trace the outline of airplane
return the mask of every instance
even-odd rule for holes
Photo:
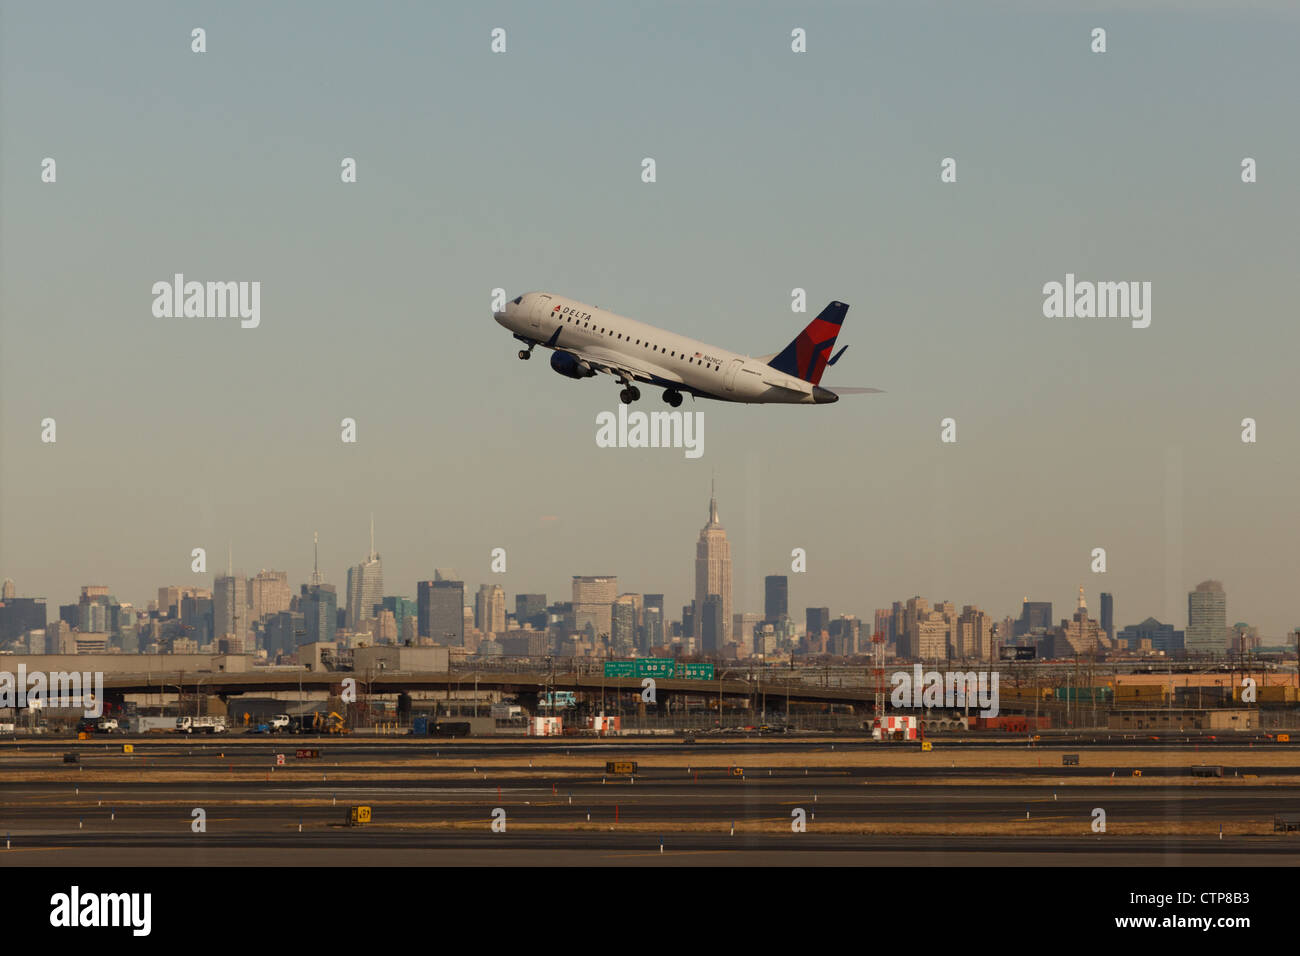
[[[836,364],[848,346],[830,356],[849,306],[834,300],[782,351],[756,358],[723,349],[551,293],[531,292],[511,300],[492,316],[527,347],[517,353],[525,361],[538,344],[554,351],[549,364],[557,373],[575,379],[594,377],[599,371],[613,376],[623,387],[619,399],[627,405],[641,398],[636,382],[664,388],[663,400],[673,408],[680,406],[684,395],[741,403],[827,404],[838,401],[840,394],[881,391],[873,388],[822,388],[819,383],[826,367]]]

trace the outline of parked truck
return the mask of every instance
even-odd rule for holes
[[[209,735],[223,733],[227,730],[225,716],[211,716],[197,717],[183,716],[176,719],[176,732],[188,734],[201,733]]]
[[[163,732],[176,729],[176,719],[171,717],[151,716],[130,716],[125,718],[124,727],[127,733],[140,734],[155,732]]]

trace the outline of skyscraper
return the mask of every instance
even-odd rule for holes
[[[383,582],[382,563],[374,547],[373,515],[371,519],[370,551],[366,561],[349,569],[347,589],[347,626],[349,630],[358,631],[362,622],[375,616],[375,606],[382,604],[383,592]]]
[[[638,653],[644,656],[650,653],[650,649],[664,646],[665,639],[664,632],[664,617],[662,603],[662,595],[657,595],[659,601],[656,605],[649,602],[650,595],[646,595],[647,600],[643,614],[643,624],[640,630],[637,646]]]
[[[954,657],[967,661],[985,661],[992,659],[992,620],[988,615],[977,607],[966,605],[953,625],[952,653]]]
[[[1114,609],[1113,594],[1103,591],[1100,596],[1100,623],[1109,640],[1113,643],[1116,635],[1114,625]]]
[[[0,640],[12,640],[29,631],[45,629],[47,625],[47,610],[45,598],[17,598],[11,594],[6,596],[0,604]]]
[[[262,569],[257,575],[249,580],[251,612],[251,623],[260,621],[266,616],[288,610],[292,601],[287,572]]]
[[[265,632],[266,636],[265,647],[273,661],[277,654],[293,654],[300,641],[305,641],[306,623],[305,615],[299,611],[289,611],[285,610],[271,614],[267,617]]]
[[[382,601],[382,607],[393,614],[398,636],[399,644],[406,639],[406,619],[418,619],[418,611],[417,602],[408,598],[400,596],[385,596]]]
[[[805,610],[806,618],[806,632],[815,636],[828,629],[830,621],[830,611],[828,607],[814,608],[810,607]]]
[[[626,594],[618,597],[613,604],[611,610],[611,651],[614,656],[621,657],[631,656],[636,646],[636,642],[639,595]]]
[[[516,594],[516,618],[521,627],[530,625],[539,628],[545,628],[547,624],[546,611],[546,594]]]
[[[1222,656],[1226,653],[1228,636],[1226,620],[1226,594],[1220,581],[1208,580],[1200,583],[1188,596],[1188,625],[1185,631],[1185,646],[1188,654],[1207,654]]]
[[[574,576],[572,580],[573,626],[575,632],[582,634],[590,627],[592,637],[599,642],[602,635],[610,636],[612,628],[612,606],[617,596],[617,576]]]
[[[475,627],[484,634],[498,634],[505,632],[505,597],[503,587],[498,584],[482,584],[476,597],[475,612]]]
[[[1027,634],[1035,630],[1046,630],[1053,626],[1051,602],[1032,602],[1025,598],[1023,602],[1022,613],[1015,629],[1016,636]]]
[[[337,595],[335,586],[327,584],[302,585],[299,607],[304,619],[305,634],[295,637],[295,646],[304,643],[334,643],[337,627]]]
[[[666,640],[664,606],[664,597],[662,593],[646,593],[643,598],[644,604],[642,627],[637,649],[643,654],[648,653],[650,648],[664,646]]]
[[[250,633],[251,618],[248,597],[247,579],[241,575],[229,574],[215,578],[213,592],[214,638],[218,640],[232,638],[242,646],[246,648],[251,646]]]
[[[700,637],[699,646],[701,654],[710,655],[718,655],[726,642],[724,637],[730,628],[724,628],[722,597],[713,593],[707,595],[702,606],[698,627]]]
[[[773,623],[788,615],[788,577],[784,575],[768,575],[765,580],[765,621]]]
[[[697,544],[695,568],[695,605],[697,614],[703,619],[706,600],[710,594],[718,595],[722,617],[717,639],[718,650],[728,642],[732,620],[732,565],[729,542],[719,519],[715,494],[711,490],[709,520],[700,533]],[[698,623],[695,631],[703,637],[703,632]]]
[[[430,639],[433,643],[451,646],[464,646],[464,582],[454,580],[434,580],[418,582],[418,619],[419,636]]]

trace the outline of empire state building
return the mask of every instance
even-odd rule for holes
[[[709,521],[700,532],[696,550],[695,631],[697,646],[704,650],[716,653],[729,641],[732,623],[732,565],[729,542],[719,520],[716,496],[711,488]],[[715,602],[720,602],[720,621],[709,624],[710,613],[716,614],[708,600],[711,595],[715,596]],[[714,638],[715,647],[707,647],[705,641],[710,637]],[[717,634],[708,633],[715,625]]]

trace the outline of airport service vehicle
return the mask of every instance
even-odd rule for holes
[[[190,734],[198,733],[209,734],[226,733],[226,718],[219,716],[191,717],[186,716],[176,718],[176,732]]]
[[[11,736],[16,734],[16,724],[11,722],[7,722],[3,723],[0,723],[0,735],[4,735]]]
[[[819,385],[824,370],[838,361],[848,346],[831,355],[848,309],[848,304],[833,301],[781,352],[755,358],[657,328],[554,293],[530,292],[507,302],[493,318],[528,347],[519,351],[519,359],[528,359],[537,344],[552,350],[551,369],[568,378],[582,379],[606,372],[623,385],[619,399],[627,405],[641,398],[637,382],[663,388],[663,400],[675,409],[686,395],[738,403],[824,404],[836,402],[841,394],[881,391],[873,388],[824,388]]]
[[[259,734],[274,734],[288,731],[290,727],[290,719],[288,715],[278,714],[270,717],[266,720],[259,722],[250,729],[248,733]]]
[[[111,733],[118,732],[119,728],[119,724],[116,719],[104,717],[100,719],[96,726],[96,730],[101,733]]]
[[[298,734],[323,734],[340,735],[348,733],[343,716],[331,711],[327,716],[318,712],[313,713],[295,717],[290,720],[288,732]]]
[[[166,731],[175,729],[175,718],[156,716],[136,716],[125,717],[124,730],[129,733],[145,733]]]

